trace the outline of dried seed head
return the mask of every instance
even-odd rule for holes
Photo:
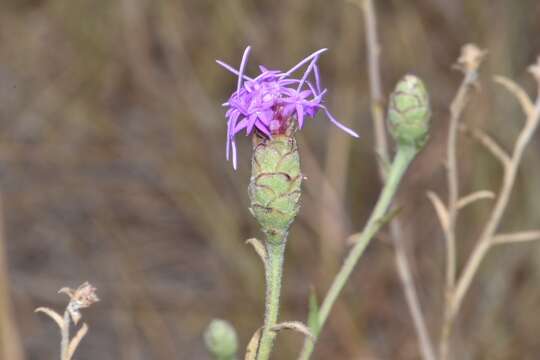
[[[206,346],[210,353],[218,359],[230,359],[234,357],[238,349],[238,343],[236,331],[230,323],[224,320],[218,319],[213,319],[204,332],[204,338]]]
[[[406,75],[397,85],[390,98],[388,113],[388,124],[391,133],[398,145],[413,146],[419,149],[424,145],[428,138],[430,125],[430,119],[431,113],[428,93],[423,83],[418,77],[411,75]]]
[[[476,73],[479,67],[487,54],[487,50],[480,49],[477,45],[470,43],[471,44],[466,44],[461,48],[461,52],[460,56],[457,61],[455,67],[465,73]]]
[[[290,225],[298,213],[302,176],[300,170],[300,163],[298,150],[295,138],[290,135],[277,135],[269,139],[265,138],[255,146],[252,161],[252,173],[248,191],[251,202],[251,212],[258,221],[263,231],[267,236],[269,241],[282,241]]]
[[[99,299],[96,293],[97,289],[88,282],[85,282],[76,289],[75,290],[67,287],[60,289],[58,293],[65,293],[70,297],[70,301],[67,308],[71,316],[74,323],[77,324],[81,317],[80,309],[86,308],[99,301]]]

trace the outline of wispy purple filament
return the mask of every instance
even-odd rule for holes
[[[228,161],[232,155],[233,168],[237,169],[237,152],[235,140],[235,135],[244,130],[248,135],[256,131],[261,135],[269,138],[273,135],[284,133],[289,126],[290,120],[295,118],[299,129],[303,127],[306,117],[314,118],[321,108],[332,123],[342,130],[354,137],[359,137],[356,133],[336,120],[322,102],[328,89],[321,89],[319,70],[317,64],[319,56],[328,49],[321,49],[305,58],[286,72],[275,70],[269,70],[263,66],[259,66],[261,74],[254,78],[249,77],[244,74],[251,48],[248,45],[243,54],[239,70],[219,60],[215,60],[218,64],[238,77],[237,89],[223,106],[228,107],[226,115],[228,121],[227,128],[226,157]],[[302,77],[297,80],[289,77],[307,63],[309,64]],[[315,87],[309,80],[309,75],[314,73]]]

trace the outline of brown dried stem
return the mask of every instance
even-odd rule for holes
[[[526,122],[516,141],[511,157],[488,135],[478,130],[471,131],[463,127],[465,131],[471,134],[483,145],[502,163],[504,172],[502,185],[495,204],[480,236],[458,279],[449,279],[452,286],[447,286],[447,299],[445,309],[445,314],[441,333],[440,352],[440,360],[446,360],[448,356],[448,346],[451,330],[455,319],[458,314],[464,298],[481,263],[490,248],[496,244],[529,241],[540,239],[540,232],[532,231],[501,235],[495,235],[506,208],[514,185],[517,173],[525,148],[530,141],[540,121],[540,95],[534,104],[523,89],[511,80],[499,76],[495,78],[496,82],[502,85],[516,97],[526,115]],[[448,208],[448,228],[445,232],[448,240],[453,239],[448,236],[455,234],[455,219],[459,210],[459,201],[453,202],[452,187],[457,185],[457,170],[455,160],[455,141],[451,147],[449,142],[449,160],[454,159],[453,163],[449,162],[449,184],[451,197]],[[447,253],[447,260],[455,262],[455,246],[453,256]],[[534,67],[531,67],[531,71],[538,81],[540,77],[534,71]],[[457,129],[459,125],[450,124],[452,129]],[[476,199],[487,196],[476,195]],[[467,71],[465,71],[465,81],[467,78]],[[470,68],[463,68],[470,71]]]
[[[500,147],[495,140],[491,138],[488,134],[479,129],[471,129],[467,128],[464,124],[460,124],[460,130],[466,134],[471,136],[487,149],[501,164],[505,168],[509,166],[510,162],[510,157],[505,150]]]
[[[533,108],[523,109],[527,115],[526,123],[519,136],[515,144],[512,156],[510,160],[509,166],[505,168],[502,186],[498,198],[489,218],[471,256],[465,266],[463,273],[458,282],[452,299],[451,310],[452,317],[455,317],[460,307],[464,297],[483,258],[489,249],[494,243],[495,233],[507,206],[524,150],[527,145],[530,141],[538,125],[540,117],[540,97],[538,97]],[[520,95],[513,91],[511,91],[518,99]]]
[[[526,231],[509,234],[499,234],[493,237],[493,244],[509,244],[513,243],[533,241],[540,240],[540,229],[535,231]]]
[[[450,106],[450,119],[447,148],[447,175],[448,187],[447,224],[446,228],[443,227],[446,243],[446,269],[444,317],[441,332],[441,338],[439,352],[439,359],[446,359],[448,355],[448,339],[452,325],[451,314],[451,298],[455,287],[457,258],[456,249],[456,236],[455,232],[457,219],[459,210],[459,176],[457,162],[457,138],[459,126],[459,120],[469,99],[470,91],[475,84],[478,74],[478,69],[486,52],[472,44],[468,44],[462,47],[461,55],[454,67],[464,72],[464,77],[458,90]]]

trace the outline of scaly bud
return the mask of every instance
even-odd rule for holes
[[[270,139],[264,138],[255,146],[252,161],[252,173],[248,191],[251,202],[251,212],[259,223],[263,231],[268,237],[268,241],[278,243],[284,240],[290,225],[298,213],[302,177],[300,167],[299,155],[296,141],[292,135],[284,134],[274,136]]]
[[[422,148],[428,139],[431,113],[428,93],[422,81],[414,75],[406,75],[397,85],[390,98],[388,113],[388,122],[390,131],[398,146],[413,146],[418,150]]]
[[[218,319],[213,319],[205,331],[204,338],[206,346],[210,353],[218,360],[224,360],[235,359],[238,348],[238,344],[236,331],[230,323],[224,320]]]

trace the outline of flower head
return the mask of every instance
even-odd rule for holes
[[[238,341],[236,332],[233,326],[227,321],[219,319],[213,319],[204,332],[204,338],[207,349],[218,359],[231,359],[236,358],[236,354],[238,349]]]
[[[229,71],[238,76],[237,89],[223,105],[228,108],[226,114],[227,120],[227,133],[226,156],[228,161],[232,154],[233,168],[237,168],[237,159],[235,138],[236,134],[245,131],[247,135],[255,133],[263,137],[270,138],[274,135],[286,133],[296,121],[297,128],[302,129],[306,119],[315,117],[319,110],[323,110],[331,122],[344,131],[354,137],[359,137],[356,133],[336,120],[329,111],[323,102],[327,89],[321,89],[320,78],[317,62],[320,55],[328,49],[321,49],[308,56],[286,72],[271,70],[263,66],[259,66],[260,74],[254,79],[244,74],[250,50],[249,45],[244,52],[239,71],[217,59],[217,63]],[[300,80],[291,76],[306,64],[308,66]]]
[[[419,150],[424,146],[429,136],[431,112],[428,92],[422,80],[415,76],[411,75],[407,75],[399,81],[390,97],[388,112],[388,123],[390,132],[398,144],[398,146],[413,146]]]

